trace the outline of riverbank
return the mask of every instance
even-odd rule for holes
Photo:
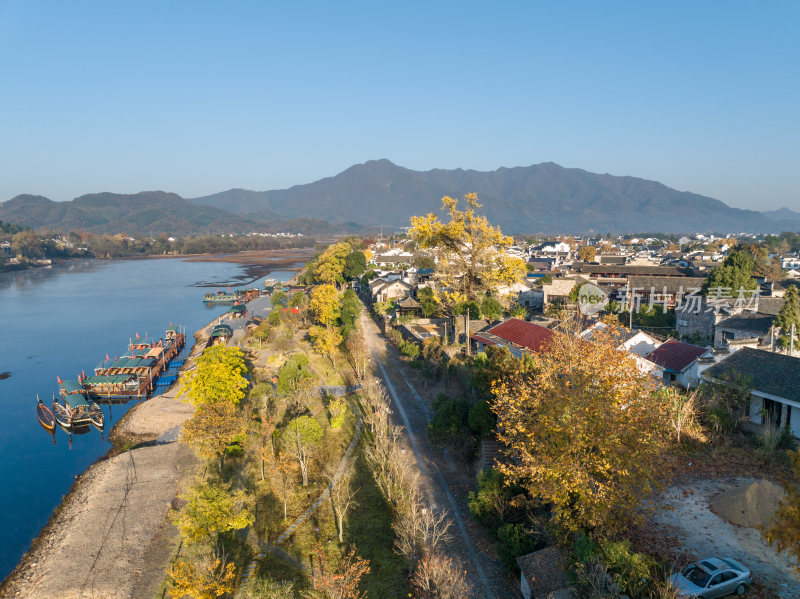
[[[176,533],[168,517],[184,478],[195,474],[199,462],[189,448],[176,441],[181,424],[193,415],[193,407],[181,401],[177,383],[163,394],[134,406],[109,434],[116,447],[77,478],[69,492],[15,569],[0,586],[0,596],[21,598],[54,597],[67,598],[152,596],[156,593],[173,552]],[[183,369],[189,368],[205,346],[213,321],[195,334],[195,345]]]

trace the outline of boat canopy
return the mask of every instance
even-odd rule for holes
[[[84,391],[84,387],[76,381],[72,380],[66,380],[62,382],[61,387],[65,393],[79,393]]]
[[[133,378],[132,375],[124,374],[117,374],[113,375],[102,376],[104,375],[87,377],[84,382],[87,385],[96,385],[113,384],[111,385],[121,384]]]
[[[80,407],[85,407],[90,406],[84,395],[80,394],[71,394],[64,397],[64,402],[71,408],[69,409],[75,410]]]

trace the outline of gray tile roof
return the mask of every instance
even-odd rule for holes
[[[724,359],[705,371],[702,376],[707,379],[724,379],[727,373],[743,376],[747,379],[752,390],[793,401],[800,402],[800,358],[785,355],[757,349],[747,348],[742,348]]]
[[[765,335],[769,333],[771,327],[775,317],[771,315],[758,313],[747,312],[743,312],[735,316],[730,317],[720,321],[717,325],[718,328],[722,328],[757,333],[760,335]]]

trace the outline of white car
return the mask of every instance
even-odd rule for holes
[[[670,582],[682,597],[697,599],[714,599],[732,594],[743,596],[752,581],[750,570],[737,561],[729,557],[720,558],[710,557],[691,564],[680,573],[676,573],[670,577]]]

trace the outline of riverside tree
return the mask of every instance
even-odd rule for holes
[[[222,533],[245,528],[254,522],[253,514],[245,507],[246,495],[244,491],[231,492],[227,486],[213,483],[200,482],[180,497],[187,502],[177,515],[175,523],[185,541],[194,544],[209,543],[216,557],[220,553],[219,538]]]
[[[533,495],[552,505],[554,519],[567,531],[596,529],[604,533],[617,532],[628,522],[643,499],[659,484],[660,456],[669,431],[664,406],[655,393],[650,380],[627,354],[616,350],[611,340],[598,339],[590,343],[557,332],[545,353],[534,356],[532,367],[523,369],[493,383],[499,437],[508,447],[509,459],[498,466],[510,484],[519,483]]]
[[[308,485],[308,466],[313,449],[322,439],[323,431],[319,423],[312,417],[308,415],[303,415],[292,419],[280,433],[281,447],[296,459],[301,470],[303,487]]]
[[[340,313],[340,305],[338,293],[335,287],[329,284],[325,284],[317,287],[311,292],[309,305],[309,309],[315,321],[324,326],[329,328],[336,323]]]
[[[198,406],[221,402],[225,402],[236,405],[244,398],[248,382],[244,375],[247,370],[243,353],[239,348],[222,345],[214,345],[206,350],[196,361],[196,368],[187,373],[184,385],[184,391],[189,400],[193,405]]]
[[[502,234],[500,228],[490,225],[485,216],[478,215],[477,210],[482,207],[475,193],[465,194],[466,209],[458,210],[458,200],[447,196],[442,199],[442,210],[448,212],[450,222],[443,222],[434,214],[411,217],[410,237],[422,248],[430,250],[437,260],[437,273],[442,279],[443,283],[468,300],[474,300],[483,293],[501,284],[510,284],[525,276],[526,268],[522,259],[505,256],[503,251],[512,245],[513,239]]]
[[[316,280],[326,284],[334,285],[343,281],[344,272],[347,258],[352,252],[352,246],[347,242],[331,244],[319,257],[314,268],[314,276]]]
[[[224,457],[226,449],[234,442],[239,435],[243,435],[247,428],[247,423],[235,405],[227,402],[215,402],[217,403],[200,404],[194,416],[185,423],[181,435],[183,441],[190,445],[202,456],[208,458],[216,457],[218,462],[218,471],[221,472],[224,464]]]

